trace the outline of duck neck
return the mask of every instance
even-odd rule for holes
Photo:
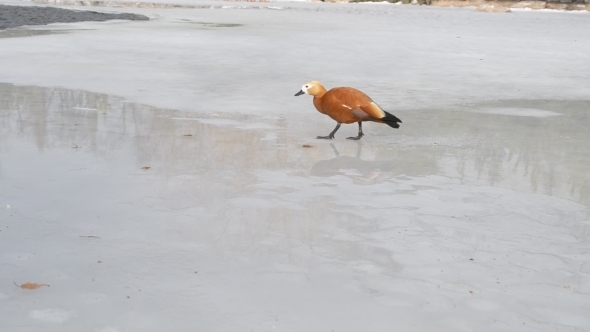
[[[322,86],[321,86],[317,89],[320,91],[313,96],[316,98],[321,98],[325,95],[326,91],[326,89]]]

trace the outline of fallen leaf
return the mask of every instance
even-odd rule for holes
[[[306,148],[310,148],[314,146],[308,144],[304,144],[303,147]]]
[[[152,167],[146,166],[145,166],[140,169],[147,170],[151,168]]]
[[[50,286],[47,284],[40,284],[27,282],[21,285],[15,284],[16,285],[22,289],[31,290],[39,289],[40,288],[45,286],[48,287]]]
[[[474,292],[470,290],[471,291],[469,291],[472,295]]]
[[[469,260],[473,261],[475,259],[471,258]]]
[[[186,134],[182,136],[189,137],[194,136],[191,134]]]

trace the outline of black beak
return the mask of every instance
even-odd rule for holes
[[[305,93],[301,90],[294,95],[295,96],[299,96],[304,94]]]

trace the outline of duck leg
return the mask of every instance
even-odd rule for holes
[[[317,136],[317,139],[332,139],[334,138],[334,134],[337,132],[341,125],[342,124],[338,123],[334,130],[327,136]]]
[[[346,139],[357,140],[361,139],[364,135],[362,131],[362,122],[359,121],[358,123],[359,127],[358,136],[354,137],[349,137]]]

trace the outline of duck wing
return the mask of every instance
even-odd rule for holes
[[[334,109],[346,108],[356,117],[365,120],[378,120],[386,116],[386,112],[381,109],[371,98],[361,91],[357,89],[348,87],[343,87],[339,88],[335,88],[328,91],[324,97],[328,105],[327,106]]]

